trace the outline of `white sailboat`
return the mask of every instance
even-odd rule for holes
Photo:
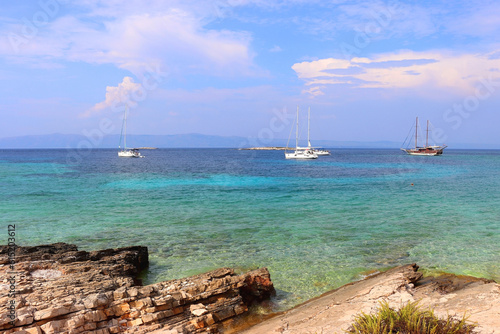
[[[318,155],[313,152],[312,148],[308,147],[307,148],[301,147],[300,148],[298,144],[299,138],[299,109],[297,105],[296,127],[296,147],[294,152],[293,153],[289,153],[285,151],[285,158],[288,159],[317,159]],[[288,143],[287,146],[288,148]]]
[[[313,148],[310,141],[310,106],[308,109],[308,148],[312,150],[317,156],[324,156],[331,155],[330,151],[320,148]]]
[[[127,148],[126,143],[126,133],[127,117],[127,113],[128,107],[126,107],[122,126],[122,132],[120,138],[119,148],[118,155],[120,157],[143,158],[144,156],[141,155],[138,149],[132,148]],[[121,147],[121,143],[123,137],[123,141],[124,145],[122,149]]]

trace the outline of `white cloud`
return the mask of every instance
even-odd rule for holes
[[[314,97],[322,95],[324,95],[323,89],[326,87],[322,86],[316,86],[318,85],[311,87],[307,88],[309,89],[305,89],[301,92],[304,94],[306,94],[310,96],[310,97]]]
[[[165,2],[159,1],[146,2],[137,0],[125,3],[121,1],[102,2],[88,0],[77,4],[85,9],[74,15],[56,16],[29,38],[24,38],[22,22],[7,22],[2,30],[23,38],[14,46],[5,39],[0,44],[0,54],[17,63],[34,64],[39,63],[41,58],[46,64],[68,61],[101,64],[111,64],[130,71],[138,77],[143,76],[145,67],[160,63],[163,68],[169,68],[178,73],[193,72],[219,76],[238,75],[254,75],[260,71],[253,63],[253,53],[250,48],[251,35],[245,32],[206,28],[206,24],[213,18],[214,8],[203,16],[193,7],[174,1]]]
[[[107,42],[108,48],[103,48],[106,58],[111,62],[136,74],[140,73],[140,67],[144,67],[148,61],[161,61],[165,67],[182,72],[194,71],[214,75],[241,74],[250,74],[252,67],[252,55],[249,49],[250,35],[243,33],[221,30],[205,30],[191,14],[180,10],[171,10],[168,12],[157,15],[146,14],[135,16],[129,16],[118,22],[109,23],[107,27]]]
[[[350,60],[331,58],[293,64],[292,68],[297,74],[299,78],[305,81],[306,85],[312,87],[308,91],[314,95],[319,95],[317,87],[335,84],[341,84],[356,88],[380,88],[384,89],[413,88],[418,89],[423,92],[443,89],[461,94],[468,94],[473,93],[478,82],[483,79],[494,78],[499,78],[500,60],[490,56],[494,53],[484,54],[455,54],[439,51],[417,52],[405,50],[388,54],[382,54],[369,58],[354,58]]]
[[[115,109],[126,105],[133,108],[137,106],[137,100],[141,98],[144,91],[141,84],[135,82],[131,77],[124,77],[123,81],[115,87],[111,86],[106,87],[106,91],[105,100],[98,103],[81,115],[81,117],[88,117],[96,113],[98,113],[106,109]],[[137,96],[140,98],[133,98]]]

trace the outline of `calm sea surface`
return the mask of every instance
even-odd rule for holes
[[[144,150],[145,159],[119,159],[115,150],[102,149],[93,151],[49,150],[0,150],[0,220],[4,228],[4,245],[7,237],[7,224],[16,224],[18,245],[34,245],[58,242],[75,243],[83,251],[141,244],[149,248],[151,264],[145,278],[147,283],[182,277],[225,266],[246,270],[266,266],[278,291],[276,302],[279,308],[286,308],[326,291],[362,277],[371,271],[414,262],[430,271],[443,271],[500,280],[500,150],[446,150],[441,157],[422,157],[408,156],[398,150],[336,149],[331,156],[311,161],[285,160],[283,151],[241,151],[229,149],[172,149]]]

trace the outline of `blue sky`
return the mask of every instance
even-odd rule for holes
[[[305,126],[307,107],[311,108],[311,136],[313,140],[368,141],[403,141],[417,116],[422,120],[430,119],[435,128],[434,137],[438,143],[496,144],[500,142],[500,40],[500,3],[493,1],[413,1],[217,0],[213,1],[183,0],[120,1],[116,0],[26,0],[3,2],[0,14],[0,137],[54,133],[85,134],[100,131],[105,134],[119,133],[125,105],[130,108],[129,132],[136,134],[173,134],[196,133],[229,136],[259,137],[264,145],[267,138],[288,138],[297,106],[301,109],[301,124]]]

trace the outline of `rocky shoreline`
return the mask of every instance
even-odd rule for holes
[[[18,333],[40,334],[53,333],[83,333],[88,334],[131,333],[146,333],[160,329],[168,330],[172,333],[218,333],[226,321],[246,312],[252,303],[269,298],[275,292],[267,268],[261,268],[238,276],[231,268],[222,268],[200,275],[143,286],[137,276],[148,264],[148,249],[140,246],[89,252],[79,251],[75,245],[58,243],[32,247],[17,247],[13,272],[8,246],[0,246],[0,272],[2,279],[0,286],[0,331],[5,334]]]
[[[444,274],[438,277],[424,277],[416,264],[397,267],[344,286],[282,313],[251,318],[248,311],[251,305],[267,300],[273,295],[274,289],[268,270],[263,268],[239,275],[229,268],[222,268],[200,275],[143,286],[137,277],[148,265],[148,251],[146,247],[138,246],[89,252],[79,251],[75,245],[58,243],[32,247],[17,247],[14,260],[8,246],[0,246],[0,332],[7,334],[83,333],[87,334],[132,333],[176,334],[183,333],[239,333],[250,334],[273,333],[302,334],[311,333],[344,333],[356,314],[373,312],[382,300],[397,308],[406,302],[418,301],[422,307],[432,307],[439,316],[468,314],[470,322],[478,322],[477,334],[500,334],[500,285],[490,280]],[[13,261],[15,270],[10,266]]]
[[[275,333],[298,334],[331,333],[343,334],[350,325],[356,315],[362,312],[369,314],[376,311],[382,301],[388,302],[391,307],[397,309],[407,302],[418,302],[423,309],[431,308],[438,317],[446,319],[449,314],[461,319],[466,314],[469,322],[478,324],[475,334],[500,334],[500,285],[493,281],[474,277],[445,274],[435,277],[424,277],[416,264],[411,264],[394,268],[382,273],[371,276],[363,280],[348,284],[305,303],[245,330],[239,331],[240,334],[271,334]]]

